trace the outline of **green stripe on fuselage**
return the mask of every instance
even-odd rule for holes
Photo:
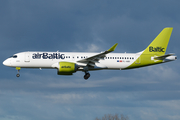
[[[146,66],[158,64],[163,62],[163,60],[153,60],[153,57],[157,57],[156,56],[148,54],[141,54],[140,57],[139,57],[134,61],[136,62],[134,62],[129,66],[126,68],[124,69],[131,69],[135,68],[144,67]]]

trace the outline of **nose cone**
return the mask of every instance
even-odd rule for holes
[[[6,59],[3,63],[3,65],[7,66],[11,66],[10,60],[8,59]]]

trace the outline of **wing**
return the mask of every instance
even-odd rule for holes
[[[106,51],[100,53],[93,56],[89,57],[88,58],[77,61],[78,62],[87,64],[87,66],[95,66],[95,63],[98,63],[100,59],[104,59],[104,58],[106,55],[107,54],[115,50],[115,49],[118,44],[117,42],[116,44],[114,44],[111,48]]]

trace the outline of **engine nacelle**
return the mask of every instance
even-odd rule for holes
[[[58,75],[71,75],[75,72],[76,72],[78,68],[76,64],[75,63],[67,62],[59,62],[58,71]]]

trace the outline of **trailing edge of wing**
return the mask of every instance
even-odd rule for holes
[[[104,58],[106,54],[107,54],[115,50],[115,49],[118,44],[117,42],[116,44],[114,44],[111,48],[106,51],[103,52],[90,57],[88,57],[88,58],[77,61],[78,62],[82,63],[86,63],[88,66],[88,64],[91,65],[89,64],[90,62],[92,67],[92,62],[94,64],[99,61],[99,60]]]

